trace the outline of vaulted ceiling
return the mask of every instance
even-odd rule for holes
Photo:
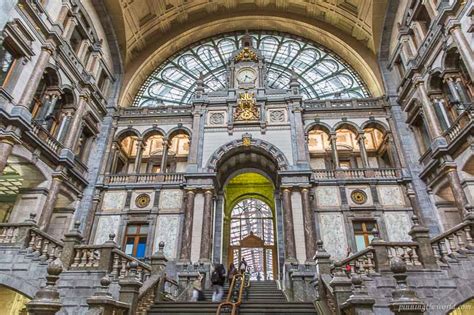
[[[177,51],[194,42],[221,32],[226,32],[247,29],[256,29],[279,30],[305,37],[320,43],[335,51],[347,60],[349,56],[344,56],[346,46],[350,46],[361,58],[347,61],[357,69],[357,63],[367,63],[372,69],[374,61],[367,60],[376,56],[382,31],[386,7],[388,0],[104,0],[112,21],[119,43],[125,67],[124,88],[122,101],[129,102],[145,77],[165,59]],[[377,71],[371,74],[365,77],[378,77]],[[333,40],[341,43],[328,43],[329,37]]]

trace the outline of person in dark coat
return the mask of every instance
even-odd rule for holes
[[[212,298],[213,303],[214,302],[221,302],[222,298],[224,294],[224,288],[223,288],[225,281],[225,268],[223,264],[217,264],[214,269],[214,270],[211,275],[211,281],[213,285],[214,290]]]

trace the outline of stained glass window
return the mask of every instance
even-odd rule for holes
[[[260,31],[249,33],[253,40],[253,46],[260,50],[264,56],[267,67],[266,79],[268,88],[279,89],[288,89],[291,69],[294,69],[299,78],[303,99],[361,98],[369,96],[368,90],[355,71],[338,56],[329,50],[315,43],[289,34]],[[244,32],[221,35],[199,42],[177,53],[162,64],[149,76],[140,89],[134,101],[133,106],[147,106],[189,104],[191,100],[199,74],[203,73],[206,92],[222,90],[227,87],[226,66],[231,55],[239,46],[240,39]]]

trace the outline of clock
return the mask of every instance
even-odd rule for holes
[[[254,83],[256,79],[256,71],[251,68],[243,68],[239,70],[237,74],[237,82],[247,84]]]

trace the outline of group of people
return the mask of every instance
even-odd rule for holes
[[[246,272],[248,268],[247,263],[243,257],[237,269],[233,263],[230,264],[227,274],[225,268],[223,264],[217,264],[215,265],[210,277],[210,280],[213,286],[212,302],[221,302],[224,294],[224,286],[227,278],[229,285],[231,284],[234,276],[240,273],[242,274]],[[193,283],[193,290],[192,297],[191,301],[204,301],[205,297],[203,291],[202,281],[205,275],[201,274]]]

